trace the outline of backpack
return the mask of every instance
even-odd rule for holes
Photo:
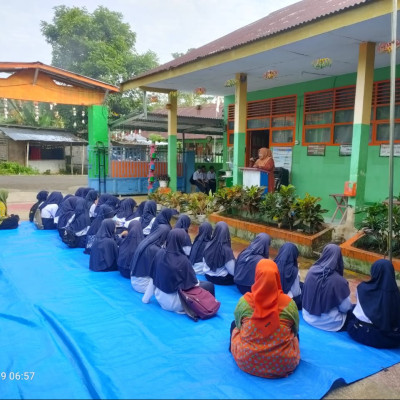
[[[198,286],[196,286],[188,290],[183,290],[179,289],[178,293],[183,307],[186,314],[196,322],[200,319],[207,319],[212,317],[216,314],[219,309],[221,304],[211,293],[204,289]]]
[[[64,230],[63,237],[62,235],[62,240],[68,247],[72,248],[76,248],[77,246],[77,238],[74,233],[69,229],[71,228],[66,227]]]
[[[195,182],[193,178],[194,173],[193,173],[190,178],[190,180],[189,180],[192,185],[195,185]]]

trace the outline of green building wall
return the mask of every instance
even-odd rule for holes
[[[252,101],[291,95],[297,95],[296,132],[296,140],[299,144],[293,146],[291,178],[291,182],[296,188],[297,195],[303,197],[306,192],[314,196],[322,197],[321,206],[329,210],[328,217],[332,215],[336,207],[334,200],[329,195],[333,193],[343,193],[344,183],[349,180],[350,162],[350,156],[339,156],[339,146],[326,146],[325,156],[307,156],[307,146],[302,145],[303,115],[304,93],[342,87],[356,84],[356,73],[341,76],[325,78],[307,82],[248,93],[247,100]],[[379,157],[380,145],[368,146],[368,162],[366,182],[365,204],[381,201],[388,197],[389,179],[389,157]],[[394,196],[400,195],[400,179],[397,175],[400,167],[400,157],[394,157]],[[388,80],[390,76],[390,68],[375,69],[374,81]],[[225,110],[224,116],[228,116],[228,105],[234,103],[234,96],[226,96],[224,104]],[[224,139],[224,158],[227,153],[226,134]],[[399,76],[400,67],[397,65],[396,77]],[[325,73],[330,73],[328,68]]]

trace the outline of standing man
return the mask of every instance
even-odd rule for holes
[[[209,170],[207,173],[207,180],[209,187],[212,192],[212,194],[214,194],[216,190],[216,175],[215,171],[214,166],[210,166]]]
[[[208,186],[206,180],[206,175],[203,171],[203,168],[205,171],[205,166],[198,166],[197,170],[193,173],[193,181],[196,186],[197,186],[198,190],[204,193],[207,193]]]

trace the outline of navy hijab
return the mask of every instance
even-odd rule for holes
[[[206,244],[204,252],[204,258],[206,263],[210,270],[215,271],[219,268],[224,266],[228,261],[235,259],[233,252],[231,248],[231,240],[228,226],[225,222],[221,221],[216,224],[213,235],[211,241]]]
[[[312,315],[319,316],[323,313],[329,312],[332,308],[337,307],[351,294],[347,280],[343,277],[344,267],[341,249],[336,244],[329,244],[325,246],[319,259],[309,270],[304,283],[302,305],[304,309]]]
[[[91,224],[89,214],[89,209],[87,208],[87,204],[86,200],[78,196],[75,208],[74,217],[73,221],[68,225],[68,229],[75,234],[90,226]]]
[[[193,265],[199,262],[202,262],[203,258],[204,250],[207,243],[211,240],[212,236],[212,225],[208,222],[203,222],[199,228],[199,232],[194,241],[191,249],[190,256],[189,255],[190,260]]]
[[[87,193],[85,197],[85,199],[88,209],[90,209],[91,205],[96,201],[98,197],[98,193],[96,190],[92,189],[90,189]]]
[[[58,205],[62,202],[63,198],[63,196],[61,192],[57,191],[52,191],[54,192],[51,192],[47,199],[39,206],[40,211],[41,210],[48,205],[52,204],[56,204]]]
[[[191,220],[190,217],[184,214],[180,215],[175,224],[174,228],[181,228],[185,230],[188,233],[189,228],[191,224]]]
[[[96,235],[95,241],[91,249],[89,267],[92,271],[107,271],[116,270],[117,268],[118,247],[114,239],[115,223],[111,218],[103,220],[100,228]]]
[[[120,201],[117,197],[113,195],[108,195],[110,196],[106,199],[105,204],[109,205],[110,206],[116,211],[118,210],[120,205]]]
[[[67,194],[63,199],[61,203],[60,203],[55,215],[57,217],[62,215],[64,206],[67,200],[75,196],[71,194]]]
[[[283,245],[280,249],[274,261],[277,264],[280,275],[282,289],[285,294],[289,292],[298,275],[298,264],[297,260],[299,253],[298,248],[292,243],[288,242]]]
[[[105,204],[102,204],[99,208],[98,214],[97,215],[92,222],[89,229],[87,234],[89,235],[93,235],[97,234],[98,230],[99,230],[103,220],[105,219],[112,218],[114,215],[114,210],[109,206]]]
[[[255,271],[257,263],[262,259],[269,257],[269,250],[271,239],[269,235],[265,233],[259,233],[253,240],[248,247],[239,254],[236,262],[234,278],[234,282],[239,285],[248,286],[253,286],[255,279]]]
[[[168,234],[166,242],[166,248],[159,249],[153,261],[151,272],[154,284],[157,288],[166,293],[175,293],[178,289],[187,290],[195,286],[198,282],[197,278],[193,269],[190,261],[185,254],[183,247],[185,244],[186,236],[187,234],[184,229],[178,228],[174,228]]]
[[[396,282],[394,269],[392,263],[388,260],[381,260],[375,261],[371,268],[371,280],[358,284],[357,291],[358,299],[365,314],[376,327],[380,330],[386,332],[392,331],[396,328],[400,328],[400,293]]]
[[[71,195],[71,196],[62,202],[59,207],[56,214],[59,212],[59,218],[57,224],[57,228],[60,229],[64,229],[67,224],[69,220],[73,215],[74,214],[76,205],[79,198],[73,195]]]
[[[170,221],[173,215],[177,215],[178,213],[177,209],[165,208],[158,214],[152,226],[150,233],[154,232],[160,225],[166,225],[170,227],[168,228],[172,228],[170,224]]]
[[[117,263],[118,269],[123,277],[130,279],[130,264],[132,260],[134,254],[139,244],[144,238],[143,231],[140,223],[138,220],[134,220],[129,223],[128,228],[128,234],[123,240],[119,248],[119,253]]]
[[[116,215],[119,219],[125,218],[125,220],[129,220],[134,218],[134,208],[136,205],[136,201],[131,198],[125,198],[120,202],[120,206],[118,211]]]
[[[105,193],[106,194],[101,194],[98,199],[98,201],[94,210],[94,216],[96,217],[99,211],[100,206],[107,203],[105,202],[113,195],[109,194]]]
[[[133,215],[133,218],[141,217],[143,214],[144,209],[146,202],[147,201],[142,201],[137,208]]]
[[[150,201],[146,201],[144,207],[142,216],[140,218],[140,222],[143,230],[144,229],[145,229],[156,216],[157,209],[157,205],[155,201],[149,200]]]
[[[46,201],[46,200],[48,196],[48,191],[39,191],[36,197],[37,201],[31,208],[30,210],[29,217],[30,222],[33,222],[34,216],[37,209],[42,202]]]
[[[76,190],[75,195],[75,196],[85,198],[89,191],[93,190],[92,188],[86,187],[80,187]]]
[[[150,276],[152,262],[154,257],[156,253],[161,247],[164,243],[171,228],[166,225],[161,225],[156,231],[148,235],[144,240],[140,242],[133,256],[130,266],[130,275],[137,277],[146,277]]]

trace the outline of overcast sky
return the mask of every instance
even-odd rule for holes
[[[136,43],[136,49],[138,53],[143,53],[150,49],[158,55],[161,64],[172,60],[171,52],[185,52],[190,48],[197,48],[237,29],[261,18],[276,10],[297,2],[297,0],[162,0],[13,0],[3,0],[1,6],[0,12],[2,24],[2,33],[0,37],[0,61],[28,62],[39,61],[46,64],[51,64],[51,47],[46,42],[40,31],[40,21],[52,22],[54,12],[53,7],[60,5],[86,7],[89,12],[93,12],[96,7],[101,5],[106,7],[110,10],[122,13],[124,22],[129,23],[131,30],[137,34]]]

